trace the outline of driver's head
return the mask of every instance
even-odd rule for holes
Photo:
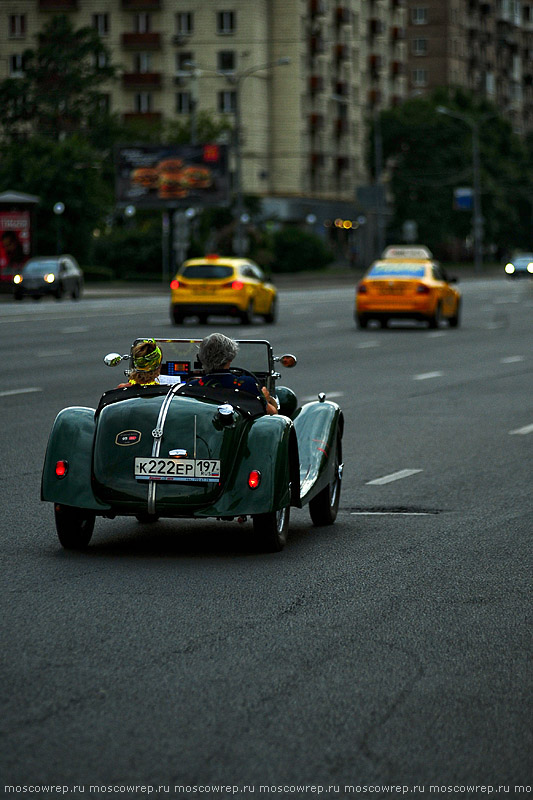
[[[238,352],[238,344],[230,338],[220,333],[213,333],[203,339],[199,347],[199,351],[198,356],[203,368],[206,373],[213,372],[222,369],[228,368]]]

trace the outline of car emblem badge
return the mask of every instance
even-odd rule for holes
[[[160,428],[156,428],[152,431],[152,435],[154,439],[158,439],[162,437],[163,435],[163,430]]]
[[[127,446],[137,444],[141,439],[141,432],[136,430],[127,430],[121,432],[117,434],[115,439],[115,443],[120,446]]]

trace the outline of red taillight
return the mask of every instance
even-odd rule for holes
[[[431,290],[430,289],[429,287],[423,284],[419,284],[417,287],[416,292],[419,294],[429,294]]]
[[[56,462],[55,471],[57,478],[63,478],[67,474],[68,470],[68,461],[64,460],[60,460]]]
[[[177,280],[175,279],[171,281],[170,286],[171,289],[174,290],[178,289],[180,286],[180,282]]]
[[[252,489],[257,489],[261,481],[261,475],[260,471],[256,470],[252,470],[249,474],[248,481],[249,487]]]
[[[357,289],[357,293],[359,294],[363,294],[367,293],[367,286],[364,284],[360,284]]]
[[[231,288],[235,290],[240,290],[244,288],[244,284],[242,281],[236,280],[231,283]]]

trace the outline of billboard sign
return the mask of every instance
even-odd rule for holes
[[[11,283],[13,275],[19,271],[31,255],[31,227],[29,211],[0,211],[0,283]]]
[[[116,153],[116,204],[132,205],[138,208],[169,208],[214,205],[226,205],[229,201],[228,146],[216,144],[194,145],[146,145],[118,147]]]

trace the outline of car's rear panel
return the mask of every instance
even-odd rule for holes
[[[171,299],[172,305],[188,313],[214,312],[218,310],[228,312],[246,310],[250,297],[250,286],[240,278],[238,269],[234,266],[219,260],[215,263],[209,262],[184,267],[172,282]],[[221,277],[215,277],[217,271],[221,273]]]
[[[418,279],[390,278],[392,279],[368,279],[363,283],[364,291],[359,290],[357,296],[357,312],[402,312],[429,313],[435,302],[435,292],[427,283]]]

